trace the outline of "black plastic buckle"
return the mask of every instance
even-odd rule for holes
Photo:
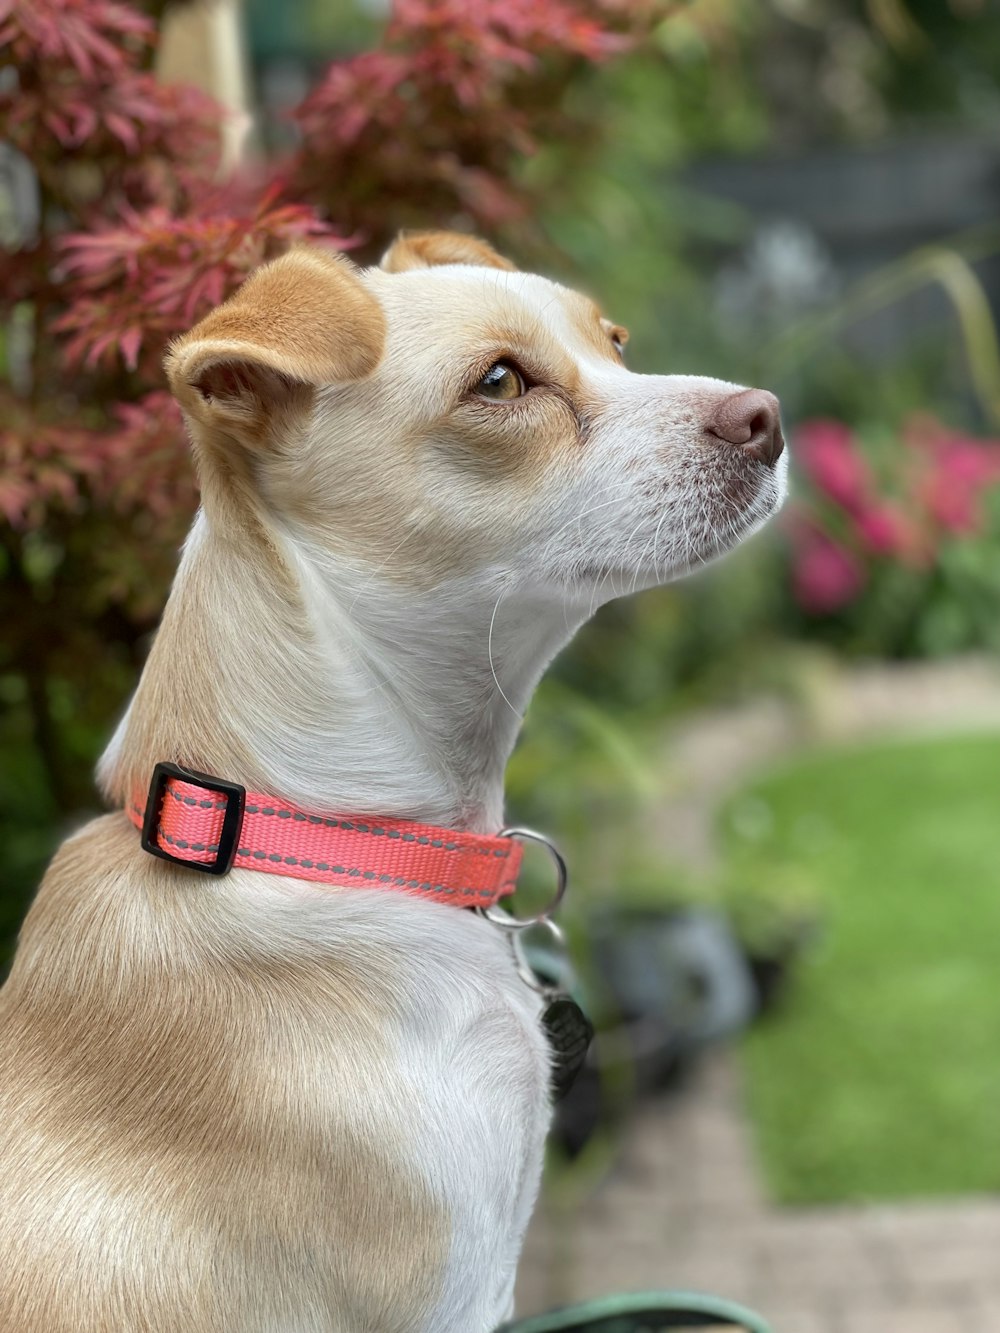
[[[185,769],[170,762],[159,762],[154,768],[146,804],[140,844],[144,850],[154,856],[209,875],[220,876],[229,873],[236,854],[243,823],[246,791],[243,785]],[[193,861],[165,849],[158,844],[157,837],[161,809],[168,779],[177,779],[227,797],[227,802],[215,860],[211,862]]]

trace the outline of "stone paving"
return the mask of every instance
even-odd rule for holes
[[[532,1223],[520,1269],[518,1310],[522,1314],[617,1291],[670,1287],[695,1288],[736,1299],[762,1312],[777,1333],[1000,1333],[1000,1197],[919,1203],[792,1209],[769,1204],[762,1191],[744,1112],[738,1061],[732,1053],[719,1050],[706,1059],[683,1090],[643,1104],[628,1126],[616,1165],[590,1194],[570,1205],[548,1190]],[[757,769],[818,742],[828,744],[888,734],[1000,728],[1000,674],[996,660],[968,659],[830,674],[823,666],[795,703],[763,699],[740,709],[687,719],[670,738],[665,759],[672,798],[655,815],[649,837],[674,859],[705,868],[713,862],[712,815],[719,802]]]
[[[529,1231],[518,1284],[518,1313],[536,1313],[561,1303],[620,1291],[670,1287],[704,1290],[740,1301],[764,1314],[777,1333],[1000,1333],[1000,1198],[969,1198],[944,1202],[802,1209],[771,1206],[761,1192],[741,1102],[738,1066],[731,1054],[718,1052],[706,1059],[686,1089],[644,1104],[631,1126],[613,1171],[583,1203],[562,1215],[552,1197],[543,1201]]]

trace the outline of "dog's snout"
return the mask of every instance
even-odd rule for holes
[[[780,406],[777,397],[768,391],[759,389],[747,389],[726,397],[715,407],[705,427],[708,433],[727,443],[741,447],[748,454],[770,466],[775,464],[784,449],[780,420]]]

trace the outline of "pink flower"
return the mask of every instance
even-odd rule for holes
[[[927,514],[934,524],[945,531],[960,536],[972,535],[980,530],[983,520],[982,506],[976,490],[961,481],[940,472],[925,479],[921,489],[921,496]]]
[[[917,455],[920,461],[910,487],[912,501],[935,528],[959,536],[972,535],[980,530],[984,521],[982,498],[985,491],[1000,482],[1000,443],[994,440],[979,440],[960,435],[926,414],[915,414],[905,425],[903,439]]]
[[[875,503],[858,515],[855,521],[856,531],[866,547],[871,553],[879,555],[897,554],[905,539],[904,522],[903,517],[893,506],[883,503]]]
[[[955,481],[973,487],[994,482],[1000,479],[1000,449],[996,442],[972,440],[956,436],[948,436],[941,439],[937,449],[935,461],[939,469]]]
[[[924,566],[931,560],[933,555],[932,543],[925,524],[920,523],[914,515],[905,511],[901,505],[891,500],[877,500],[854,517],[854,531],[862,548],[870,555],[894,558],[911,566]]]
[[[995,442],[971,440],[939,430],[936,437],[927,437],[924,449],[927,461],[914,486],[914,497],[932,524],[946,532],[961,536],[974,534],[981,529],[984,519],[982,500],[984,492],[1000,482],[1000,449]]]
[[[858,451],[851,431],[842,423],[827,419],[816,419],[801,426],[796,435],[796,459],[816,487],[837,504],[850,513],[858,513],[865,505],[871,490],[871,476],[867,464]]]
[[[837,611],[852,602],[861,592],[866,582],[865,571],[853,553],[817,529],[808,529],[795,556],[793,568],[793,592],[800,606],[809,614],[822,615]]]

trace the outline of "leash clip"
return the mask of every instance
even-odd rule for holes
[[[545,836],[528,828],[512,826],[500,830],[497,836],[533,842],[543,846],[549,854],[555,866],[556,888],[552,898],[542,911],[530,917],[518,918],[494,904],[486,908],[475,909],[488,920],[503,929],[516,932],[538,925],[552,925],[551,918],[564,898],[568,883],[568,873],[565,861],[555,845]]]
[[[565,978],[554,975],[547,979],[540,975],[538,970],[528,957],[523,934],[512,932],[510,939],[515,965],[521,980],[533,990],[549,1000],[561,993],[560,986]],[[568,948],[564,932],[552,918],[545,918],[539,925],[539,929],[547,929],[551,938],[546,961],[552,964],[553,974],[561,963],[563,972],[568,971]]]

